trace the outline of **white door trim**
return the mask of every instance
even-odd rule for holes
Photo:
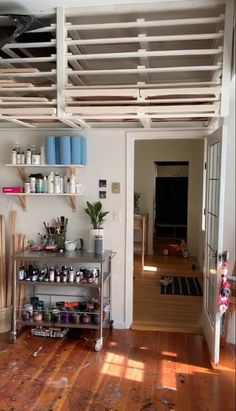
[[[205,138],[210,133],[210,129],[202,130],[183,130],[179,129],[177,130],[158,130],[128,131],[126,134],[126,237],[125,241],[126,249],[125,274],[125,328],[129,329],[131,327],[133,320],[133,203],[134,181],[134,145],[136,140],[154,140],[193,139]]]

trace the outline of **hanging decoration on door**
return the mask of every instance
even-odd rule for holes
[[[222,255],[221,268],[220,266],[221,272],[221,282],[220,287],[218,300],[220,312],[222,316],[227,310],[229,306],[230,288],[230,284],[227,280],[228,276],[228,262],[227,264],[228,257],[228,253],[223,251]]]

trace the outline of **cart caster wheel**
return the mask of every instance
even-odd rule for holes
[[[168,256],[169,252],[168,253],[168,249],[164,249],[163,252],[164,255],[167,256]]]
[[[11,344],[15,344],[16,342],[16,336],[14,335],[13,334],[10,338],[10,342]]]
[[[114,321],[112,320],[110,322],[109,329],[111,332],[114,328]]]
[[[95,351],[98,352],[102,350],[103,346],[103,341],[104,340],[100,339],[96,341],[95,346]]]
[[[184,251],[183,253],[183,257],[186,258],[190,257],[189,256],[189,255],[188,251]]]

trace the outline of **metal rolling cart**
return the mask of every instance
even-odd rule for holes
[[[16,254],[14,257],[13,287],[13,322],[11,334],[11,342],[15,344],[17,335],[18,328],[25,326],[60,327],[88,329],[98,329],[98,335],[94,347],[95,351],[100,351],[103,347],[103,328],[108,328],[112,329],[113,323],[111,316],[111,263],[112,259],[116,253],[109,251],[104,251],[101,255],[97,256],[93,253],[82,250],[70,251],[51,253],[43,251],[35,252],[29,250]],[[89,314],[97,314],[99,319],[98,324],[91,323],[87,324],[77,323],[76,324],[71,322],[64,324],[60,322],[48,322],[43,320],[39,322],[35,322],[32,318],[25,320],[20,317],[21,309],[18,305],[17,298],[17,291],[20,285],[27,287],[31,287],[31,295],[35,296],[37,294],[51,296],[71,296],[71,294],[58,294],[56,291],[62,287],[69,287],[75,291],[74,296],[79,296],[79,289],[95,290],[99,295],[99,302],[100,308],[96,311]],[[17,274],[21,264],[26,265],[30,263],[36,265],[46,264],[48,266],[54,264],[61,266],[68,265],[96,265],[99,269],[99,274],[95,281],[91,283],[52,282],[20,280]],[[47,292],[49,288],[53,291],[47,295],[36,291],[39,286],[47,287]],[[105,319],[103,311],[105,301],[109,301],[110,309]],[[77,311],[77,313],[84,313],[84,311]]]

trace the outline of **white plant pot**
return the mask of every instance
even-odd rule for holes
[[[87,251],[90,252],[94,253],[95,251],[95,236],[97,235],[101,235],[103,238],[103,246],[104,244],[104,229],[89,229],[88,236],[87,247]]]

